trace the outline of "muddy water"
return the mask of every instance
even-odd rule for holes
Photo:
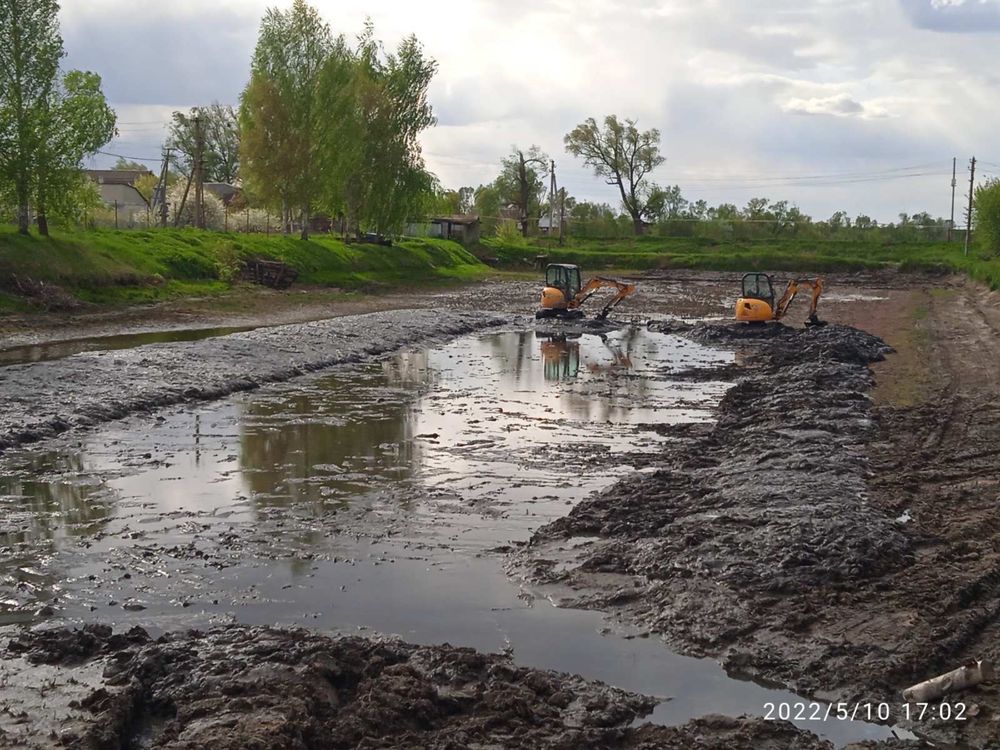
[[[0,471],[0,624],[43,620],[143,625],[153,632],[220,622],[299,624],[328,630],[393,632],[412,642],[461,644],[492,651],[509,648],[518,663],[579,673],[629,689],[670,698],[656,709],[652,720],[673,724],[710,712],[761,714],[765,703],[796,700],[794,695],[729,678],[715,662],[677,656],[655,641],[622,633],[596,613],[557,608],[505,577],[496,548],[526,538],[538,525],[566,513],[570,505],[648,460],[665,439],[648,428],[654,423],[705,421],[727,385],[675,379],[676,371],[726,363],[733,355],[636,327],[605,336],[559,337],[520,331],[464,338],[440,349],[407,351],[381,363],[361,365],[193,409],[176,409],[156,418],[131,419],[42,451],[8,455]],[[886,729],[858,723],[806,725],[838,742],[887,736]]]
[[[255,327],[244,327],[206,328],[160,331],[69,339],[43,343],[0,348],[0,367],[59,359],[83,352],[96,351],[109,351],[127,349],[153,343],[195,341],[253,329]]]

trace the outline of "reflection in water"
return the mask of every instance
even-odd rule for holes
[[[43,539],[50,540],[63,536],[85,536],[95,533],[110,515],[109,506],[98,499],[92,499],[101,488],[100,483],[87,475],[82,454],[68,451],[28,454],[17,467],[17,473],[9,476],[0,476],[0,546],[27,543]]]
[[[240,436],[240,465],[247,488],[252,492],[256,503],[263,507],[279,507],[293,504],[309,506],[318,514],[328,502],[344,503],[347,497],[364,492],[372,482],[379,479],[394,481],[407,479],[413,471],[413,408],[408,398],[379,397],[375,400],[366,399],[363,387],[359,388],[359,379],[370,388],[379,386],[380,376],[367,374],[356,378],[325,377],[307,391],[287,393],[276,399],[251,401],[245,408]],[[413,373],[406,367],[400,367],[399,378],[412,377]]]
[[[544,365],[544,376],[546,380],[555,381],[572,379],[576,377],[580,369],[580,352],[579,343],[564,336],[540,340],[540,350]]]
[[[56,568],[75,565],[66,558],[87,555],[102,569],[106,555],[121,555],[122,565],[134,567],[150,545],[169,549],[210,544],[236,526],[241,545],[259,537],[267,540],[266,555],[307,558],[351,541],[339,537],[344,510],[375,511],[383,528],[405,523],[412,538],[443,540],[459,555],[526,537],[545,520],[565,514],[572,503],[631,470],[627,455],[657,451],[663,439],[644,424],[709,419],[708,409],[724,385],[671,381],[670,371],[726,359],[727,355],[675,338],[638,329],[560,341],[539,341],[533,332],[511,332],[459,339],[442,348],[399,353],[381,363],[340,368],[334,375],[305,378],[196,408],[178,407],[152,423],[139,418],[90,433],[81,447],[50,454],[24,453],[21,459],[7,458],[0,482],[0,545],[19,550],[17,568],[32,568],[54,559]]]
[[[56,451],[25,455],[16,463],[16,473],[0,477],[0,624],[29,622],[38,607],[52,600],[59,588],[58,577],[48,570],[46,565],[66,538],[88,538],[102,530],[114,511],[109,497],[98,481],[88,476],[81,453]]]

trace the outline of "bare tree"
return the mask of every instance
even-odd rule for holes
[[[665,160],[659,152],[660,134],[656,128],[642,132],[637,129],[635,120],[627,119],[623,122],[613,115],[605,117],[603,129],[590,117],[564,137],[567,152],[584,159],[585,164],[593,168],[596,175],[605,178],[607,183],[618,187],[624,209],[632,219],[636,235],[642,234],[651,210],[662,205],[662,191],[654,184],[647,182],[646,177]]]

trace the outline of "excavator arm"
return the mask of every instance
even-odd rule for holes
[[[596,277],[587,282],[580,291],[567,305],[567,309],[577,309],[601,288],[613,288],[617,290],[617,294],[613,297],[595,317],[599,320],[604,320],[612,310],[625,299],[633,294],[636,290],[635,284],[628,284],[612,279]]]
[[[812,295],[807,321],[807,325],[817,325],[821,323],[817,316],[817,310],[818,302],[823,292],[823,282],[821,278],[810,280],[790,280],[784,293],[776,304],[774,311],[774,319],[779,320],[783,318],[788,308],[802,287],[810,288]]]

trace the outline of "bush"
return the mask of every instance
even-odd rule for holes
[[[223,230],[226,222],[224,205],[216,196],[206,190],[203,195],[204,202],[205,224],[207,229],[219,231]],[[170,221],[173,225],[177,220],[177,213],[181,206],[186,184],[186,180],[180,180],[168,190],[168,200],[170,207]],[[193,184],[188,191],[187,199],[184,203],[180,221],[175,224],[181,226],[194,226],[195,211],[194,207],[195,190]]]
[[[517,223],[513,220],[509,219],[504,219],[498,225],[496,231],[496,237],[501,241],[507,243],[519,243],[523,241],[521,233]]]
[[[975,231],[979,244],[991,255],[1000,255],[1000,179],[994,179],[976,188],[975,195],[974,211],[975,217]]]

